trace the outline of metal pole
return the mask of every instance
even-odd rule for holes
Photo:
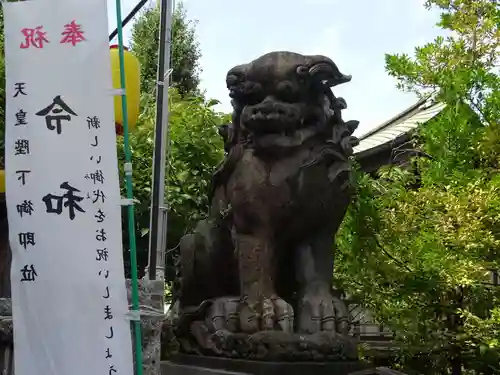
[[[161,0],[160,9],[160,24],[156,104],[156,116],[155,143],[153,163],[153,181],[150,221],[149,250],[149,257],[148,272],[150,280],[164,279],[164,259],[166,243],[166,231],[164,228],[167,222],[167,210],[164,206],[165,184],[165,175],[168,146],[168,122],[169,118],[168,103],[169,98],[168,93],[170,69],[171,35],[171,30],[173,6],[172,0]]]
[[[132,19],[141,8],[146,4],[148,0],[141,0],[132,10],[122,22],[121,24],[122,26],[120,27],[124,28],[128,22]],[[118,32],[118,26],[109,36],[109,41],[111,42]]]
[[[132,171],[131,152],[129,138],[128,110],[127,106],[126,87],[125,64],[123,42],[123,32],[121,24],[121,0],[116,0],[117,33],[118,37],[118,45],[120,69],[120,86],[123,92],[121,97],[123,117],[125,161],[124,167],[126,183],[126,194],[127,200],[131,203],[127,205],[128,221],[128,228],[130,252],[132,287],[132,310],[138,313],[140,309],[139,300],[138,272],[137,267],[137,255],[134,214],[133,195]],[[135,344],[136,375],[143,375],[142,338],[142,328],[140,320],[133,320]]]

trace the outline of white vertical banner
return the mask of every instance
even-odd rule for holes
[[[36,0],[22,2],[4,3],[6,78],[6,188],[12,262],[11,277],[14,330],[15,375],[132,375],[133,369],[130,323],[125,317],[128,311],[122,251],[121,214],[106,4],[106,0]]]

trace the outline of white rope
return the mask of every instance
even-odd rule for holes
[[[164,80],[162,81],[156,81],[157,85],[162,86],[164,86],[166,81],[167,81],[171,74],[172,74],[173,70],[172,68],[171,68],[167,70],[167,71],[164,75]]]
[[[164,311],[150,306],[144,305],[140,305],[138,310],[129,310],[129,312],[125,315],[128,319],[136,321],[140,321],[142,316],[143,317],[158,318],[166,319],[167,315]],[[129,305],[130,309],[131,305]]]
[[[140,305],[138,310],[129,310],[129,312],[125,314],[127,319],[132,320],[140,320],[141,317],[158,318],[167,319],[167,314],[162,310],[145,305]],[[12,322],[12,316],[0,316],[0,323],[5,322]],[[131,305],[128,306],[131,308]]]

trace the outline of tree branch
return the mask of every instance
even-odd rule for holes
[[[380,243],[375,234],[373,237],[377,245],[382,252],[388,257],[392,260],[398,265],[402,268],[403,268],[407,271],[413,273],[414,271],[407,265],[403,262],[398,259],[388,252]]]

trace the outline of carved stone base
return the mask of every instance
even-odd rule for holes
[[[374,366],[362,361],[309,362],[270,362],[254,361],[187,355],[177,355],[172,357],[170,361],[162,362],[162,374],[167,375],[245,375],[305,375],[309,374],[320,375],[347,375],[354,372],[372,368]]]
[[[323,361],[358,360],[356,341],[350,337],[325,332],[311,335],[291,334],[278,331],[265,331],[251,335],[240,333],[219,332],[215,334],[210,334],[203,338],[197,337],[197,339],[179,337],[178,341],[180,345],[179,352],[183,353],[210,356],[220,356],[224,357],[266,361]]]

